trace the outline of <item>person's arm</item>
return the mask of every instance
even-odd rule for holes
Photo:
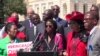
[[[96,42],[94,47],[93,50],[93,54],[91,55],[96,56],[100,56],[100,37],[99,35],[99,39],[95,40],[98,42]]]
[[[62,43],[63,39],[62,41],[62,35],[58,33],[57,33],[55,37],[55,44],[57,45],[57,49],[60,51],[63,50],[63,41]]]

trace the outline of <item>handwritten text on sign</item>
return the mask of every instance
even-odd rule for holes
[[[7,48],[7,52],[8,56],[16,56],[17,55],[17,51],[20,51],[18,50],[23,49],[25,51],[30,52],[30,50],[32,47],[32,42],[24,42],[22,43],[14,43],[8,44]]]

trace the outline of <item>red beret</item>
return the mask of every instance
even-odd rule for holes
[[[84,14],[82,14],[82,13],[77,11],[73,11],[71,14],[67,14],[66,17],[66,19],[71,20],[77,21],[78,20],[82,20],[83,22]]]
[[[68,20],[71,18],[71,14],[67,14],[66,16],[66,20],[67,18]]]
[[[82,12],[75,11],[73,12],[72,12],[70,20],[76,20],[74,21],[81,20],[83,21],[84,15],[85,14],[80,13]]]

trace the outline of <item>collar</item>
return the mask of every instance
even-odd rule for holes
[[[94,31],[96,30],[97,26],[94,26],[90,32],[90,35],[93,34]]]
[[[53,18],[53,20],[59,22],[61,20],[58,16],[57,18]]]

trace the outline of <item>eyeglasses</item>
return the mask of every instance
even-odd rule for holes
[[[46,29],[47,27],[52,28],[52,25],[46,25]]]
[[[60,10],[58,9],[52,9],[55,10]]]

